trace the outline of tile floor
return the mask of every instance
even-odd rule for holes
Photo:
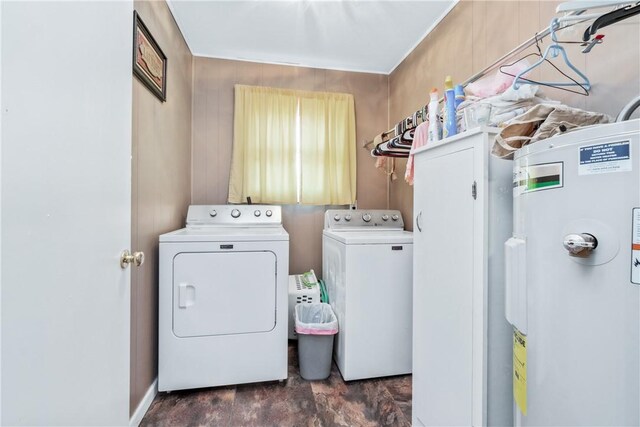
[[[329,379],[321,381],[306,381],[299,376],[296,343],[289,344],[289,379],[283,383],[274,382],[202,389],[158,394],[142,421],[140,426],[275,426],[279,427],[296,426],[328,427],[333,426],[411,426],[411,376],[401,376],[378,379],[344,382],[334,363]]]

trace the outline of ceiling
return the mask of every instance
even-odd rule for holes
[[[197,56],[303,66],[308,67],[389,74],[454,6],[457,0],[408,1],[398,0],[333,0],[290,0],[268,1],[213,0],[205,1],[181,0],[168,0],[169,5],[192,53]]]

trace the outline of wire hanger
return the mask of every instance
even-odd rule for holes
[[[553,18],[549,28],[553,43],[548,46],[538,61],[526,69],[516,75],[513,84],[513,88],[517,90],[522,83],[532,83],[567,90],[571,92],[588,96],[591,85],[589,79],[569,61],[566,51],[558,42],[555,32],[559,25],[558,18]],[[554,58],[561,55],[566,65],[574,71],[583,81],[579,82],[558,69],[558,67],[552,64],[555,69],[561,72],[564,76],[568,77],[571,83],[565,82],[541,82],[523,78],[522,76],[534,69],[544,62],[549,62],[548,57]],[[566,88],[577,86],[581,88],[584,92],[574,91]]]
[[[537,84],[542,86],[551,87],[569,92],[587,96],[589,95],[588,90],[581,84],[563,71],[552,62],[545,58],[543,58],[543,54],[539,46],[538,33],[535,34],[536,41],[535,45],[538,51],[529,54],[509,64],[505,64],[499,67],[499,71],[504,74],[515,78],[517,75],[509,73],[506,69],[530,57],[535,56],[541,60],[537,62],[545,62],[547,63],[562,75],[573,82],[576,86],[580,87],[582,91],[575,90],[565,87],[558,86],[553,83],[549,83],[541,82],[522,77],[523,73],[519,73],[519,81],[528,83],[529,84]],[[533,66],[524,71],[528,73]]]

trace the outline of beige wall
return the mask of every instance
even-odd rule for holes
[[[438,87],[442,95],[443,83],[446,75],[451,75],[455,83],[465,80],[520,44],[548,25],[559,2],[541,1],[461,1],[442,21],[390,75],[389,84],[390,125],[394,124],[428,102],[428,93],[432,87]],[[565,45],[570,61],[588,76],[593,86],[590,96],[586,97],[552,89],[545,90],[547,96],[579,108],[604,112],[615,116],[622,106],[640,92],[640,50],[637,45],[640,38],[640,20],[636,17],[598,31],[606,35],[604,43],[594,48],[590,54],[582,54],[576,46]],[[412,227],[413,190],[401,178],[393,183],[390,196],[392,208],[401,209],[408,225]],[[567,31],[560,33],[559,40],[579,40],[586,25],[578,27],[583,31]],[[550,80],[558,80],[558,76],[551,72],[551,67],[542,66],[537,77]],[[406,164],[404,159],[396,162],[399,176],[403,175]],[[542,45],[543,51],[549,43],[548,37]],[[378,134],[384,128],[378,127]]]
[[[158,235],[182,227],[190,199],[191,146],[192,76],[192,56],[165,2],[135,1],[135,8],[167,57],[167,101],[162,104],[137,78],[133,77],[133,133],[132,156],[132,249],[144,251],[146,258],[143,266],[131,269],[131,362],[130,409],[133,413],[157,375]]]
[[[229,171],[231,161],[232,145],[234,84],[243,84],[309,90],[352,93],[355,97],[357,142],[359,147],[363,141],[371,138],[388,124],[388,77],[383,75],[325,70],[290,66],[263,64],[198,57],[194,59],[194,95],[192,177],[192,204],[223,204],[227,202]],[[324,207],[298,206],[285,206],[283,210],[283,223],[290,235],[290,273],[299,273],[313,268],[319,275],[322,271],[321,248],[321,238],[324,216]],[[374,160],[366,150],[357,148],[357,190],[358,206],[362,208],[383,208],[386,204],[386,182],[384,174],[373,167]]]
[[[464,1],[458,4],[424,41],[388,76],[192,57],[165,3],[136,0],[135,7],[169,59],[167,103],[160,103],[135,77],[133,85],[133,134],[132,249],[144,251],[147,256],[146,265],[132,271],[131,364],[131,409],[132,413],[157,374],[157,235],[182,227],[188,204],[226,204],[233,135],[233,87],[236,83],[308,90],[346,92],[354,95],[356,104],[358,157],[358,205],[362,208],[384,208],[387,202],[386,176],[373,166],[374,161],[360,145],[426,103],[431,86],[442,88],[445,75],[451,74],[455,81],[462,81],[507,52],[548,24],[557,3],[542,1],[502,2]],[[638,17],[603,30],[606,42],[585,56],[568,46],[571,60],[590,77],[594,87],[588,99],[551,90],[546,94],[575,106],[615,114],[630,97],[640,92],[640,52],[637,45],[640,35]],[[285,206],[283,224],[290,234],[290,271],[295,274],[312,268],[321,273],[321,236],[324,207]],[[412,227],[413,190],[403,180],[405,160],[397,162],[398,179],[391,184],[391,207],[401,209],[408,227]]]

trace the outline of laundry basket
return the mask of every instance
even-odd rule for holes
[[[296,331],[298,335],[298,355],[301,377],[307,380],[322,380],[330,376],[334,337],[338,330],[338,321],[330,305],[325,303],[313,303],[311,304],[299,304],[295,306],[295,317]]]

